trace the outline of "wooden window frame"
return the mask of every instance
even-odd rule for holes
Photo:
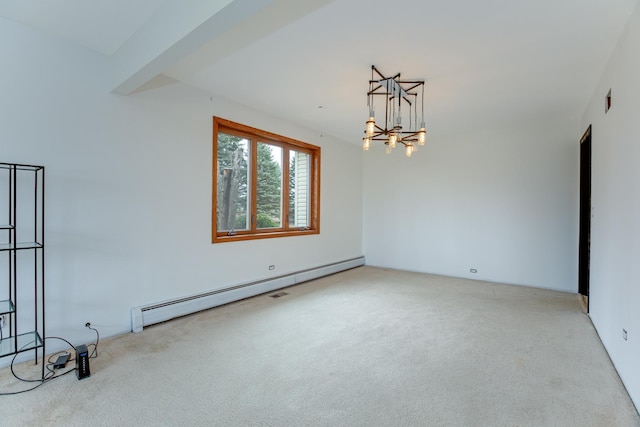
[[[214,116],[213,121],[213,162],[212,181],[212,243],[218,243],[270,238],[320,234],[320,165],[321,151],[320,147]],[[249,181],[250,191],[250,226],[248,230],[221,231],[217,230],[218,148],[218,132],[244,138],[250,141],[250,177]],[[282,173],[283,179],[282,184],[281,227],[264,229],[257,228],[255,213],[257,209],[257,145],[258,141],[283,148]],[[311,189],[309,213],[310,217],[309,226],[301,228],[290,227],[288,219],[289,211],[289,192],[284,189],[288,188],[289,175],[289,149],[309,154],[311,169],[309,187]]]

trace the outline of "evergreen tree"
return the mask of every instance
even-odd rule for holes
[[[249,154],[245,139],[235,136],[219,133],[217,150],[218,164],[217,212],[218,230],[247,229],[247,219],[248,175]],[[279,227],[281,223],[281,207],[282,173],[280,163],[274,159],[273,146],[262,143],[257,143],[257,209],[256,224],[258,228],[266,228]]]
[[[276,226],[281,225],[281,205],[282,183],[282,173],[280,164],[273,158],[273,151],[272,146],[258,142],[257,163],[257,210],[258,216],[265,215],[275,222]]]

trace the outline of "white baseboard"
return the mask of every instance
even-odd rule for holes
[[[365,257],[355,258],[313,268],[277,277],[238,285],[222,289],[174,299],[157,303],[131,308],[131,318],[132,332],[141,332],[144,327],[211,308],[272,291],[343,271],[365,265]]]

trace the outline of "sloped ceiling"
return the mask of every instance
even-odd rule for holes
[[[366,96],[371,64],[390,76],[401,71],[403,78],[426,79],[426,120],[431,136],[580,117],[609,56],[638,0],[361,0],[113,0],[97,2],[82,0],[0,0],[0,16],[27,24],[109,56],[113,64],[113,91],[127,96],[159,76],[163,82],[176,80],[317,130],[355,144],[360,144],[367,113]]]

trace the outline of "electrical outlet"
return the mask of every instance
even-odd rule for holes
[[[628,335],[627,330],[623,328],[622,331],[622,335],[624,340],[627,341],[628,339]]]

